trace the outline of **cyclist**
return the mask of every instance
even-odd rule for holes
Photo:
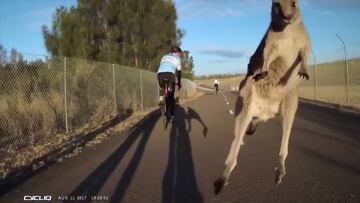
[[[174,99],[175,85],[176,83],[175,74],[177,78],[178,91],[181,87],[181,55],[182,51],[180,47],[175,46],[170,49],[169,53],[163,56],[161,60],[159,68],[157,73],[159,85],[160,87],[160,96],[159,101],[160,99],[160,104],[164,104],[164,99],[163,95],[165,83],[164,80],[168,80],[169,82],[170,91],[168,93],[168,104],[170,117],[170,121],[174,123],[174,111],[175,103]]]
[[[219,82],[216,78],[214,81],[214,87],[217,95],[218,91],[219,85]]]

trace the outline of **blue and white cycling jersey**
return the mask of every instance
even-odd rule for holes
[[[170,72],[175,73],[176,70],[180,71],[181,69],[181,61],[180,57],[173,53],[170,53],[162,57],[160,64],[160,66],[157,72],[158,73],[166,72]]]

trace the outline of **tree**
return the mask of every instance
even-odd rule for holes
[[[7,61],[7,51],[4,47],[4,46],[0,44],[0,64],[3,66]]]
[[[23,55],[19,53],[16,49],[12,48],[10,52],[10,57],[9,59],[11,64],[14,64],[25,61],[23,59]]]
[[[77,5],[69,8],[61,7],[57,9],[53,17],[53,25],[51,30],[43,25],[43,32],[46,48],[51,54],[71,57],[84,58],[90,60],[96,60],[142,68],[153,71],[156,71],[162,55],[168,50],[171,45],[180,45],[184,32],[183,30],[177,28],[176,23],[177,16],[175,7],[172,1],[156,0],[90,0],[78,0]]]
[[[190,56],[190,52],[188,50],[184,50],[186,51],[183,51],[182,62],[182,74],[184,78],[188,78],[188,79],[192,80],[194,76],[194,63],[193,58],[194,57]]]

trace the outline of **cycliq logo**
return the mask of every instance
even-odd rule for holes
[[[53,196],[47,195],[43,196],[39,195],[25,195],[24,198],[25,201],[51,201],[52,197]]]

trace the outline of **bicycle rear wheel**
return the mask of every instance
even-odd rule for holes
[[[162,106],[162,117],[164,129],[167,129],[168,124],[169,120],[168,111],[168,92],[167,94],[168,89],[168,85],[169,84],[165,83],[165,89],[164,100]]]
[[[167,105],[165,104],[163,104],[162,111],[162,117],[164,129],[167,129],[168,123],[169,122],[167,110]]]

